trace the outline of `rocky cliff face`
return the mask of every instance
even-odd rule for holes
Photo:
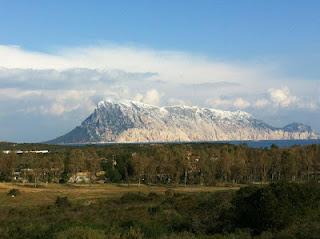
[[[48,142],[51,143],[94,143],[117,142],[150,142],[205,141],[244,140],[308,139],[318,138],[318,135],[308,126],[297,123],[293,123],[281,128],[273,127],[245,112],[241,111],[235,111],[235,112],[204,108],[184,106],[177,106],[159,107],[143,104],[138,102],[130,101],[112,102],[114,101],[102,101],[97,106],[93,113],[80,125],[65,135]]]

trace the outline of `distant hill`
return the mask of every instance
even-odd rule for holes
[[[263,140],[316,139],[320,136],[310,128],[312,127],[299,123],[292,123],[282,128],[273,127],[258,119],[254,118],[251,114],[241,111],[225,111],[214,109],[185,106],[175,106],[159,107],[145,104],[133,101],[101,101],[91,115],[78,126],[70,132],[46,143],[61,144],[123,142],[174,142],[207,141],[242,140]]]

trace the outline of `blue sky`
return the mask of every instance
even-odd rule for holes
[[[302,56],[316,57],[315,51],[319,50],[320,34],[319,28],[320,22],[319,10],[320,6],[319,1],[276,0],[262,1],[245,0],[239,1],[216,1],[208,0],[196,1],[192,0],[160,1],[67,1],[32,1],[1,1],[0,20],[1,33],[0,40],[2,44],[13,44],[20,45],[28,49],[48,51],[52,48],[77,44],[84,45],[106,42],[144,45],[159,49],[183,50],[205,54],[212,57],[243,59],[265,56],[271,57],[275,55],[288,58]]]
[[[14,105],[14,110],[6,109],[6,113],[0,114],[0,123],[14,118],[5,130],[0,128],[0,140],[29,141],[45,140],[71,128],[88,114],[98,99],[108,97],[118,89],[120,98],[147,99],[148,92],[157,99],[148,103],[165,104],[180,102],[233,110],[237,109],[246,110],[275,125],[284,125],[289,120],[302,121],[320,130],[319,118],[320,34],[320,1],[277,0],[259,1],[250,0],[234,1],[191,1],[173,0],[151,1],[61,1],[24,1],[0,0],[0,67],[6,68],[0,74],[0,88],[2,95],[2,104],[15,101],[9,97],[12,93],[21,96]],[[85,79],[80,79],[76,86],[83,84],[79,89],[70,83],[64,85],[67,73],[61,73],[67,69],[80,67],[90,70],[102,69],[110,72],[86,73],[93,77],[112,78],[113,81],[101,83],[84,92]],[[202,89],[196,92],[187,91],[176,93],[180,86],[208,83],[215,85],[218,81],[243,85],[241,89],[227,88],[206,92]],[[15,117],[19,114],[29,128],[28,136],[21,137],[14,127],[22,123]],[[134,73],[154,73],[148,84],[139,85],[143,80]],[[127,78],[134,79],[135,83],[125,82],[121,73],[115,81],[113,71],[123,71]],[[90,99],[80,105],[90,105],[84,109],[69,103],[86,97]],[[38,122],[55,119],[56,124],[51,125],[49,130],[47,125]],[[71,82],[75,82],[80,78],[77,72],[73,72]],[[43,77],[47,79],[40,89],[34,86],[39,84]],[[48,69],[60,71],[60,75],[48,73]],[[56,114],[44,113],[50,106]],[[166,86],[155,83],[161,81],[167,82]],[[167,65],[157,63],[162,60],[167,61]],[[34,81],[33,88],[26,83]],[[57,89],[57,81],[62,87]],[[17,103],[22,100],[28,104]],[[197,94],[205,95],[200,99]],[[17,73],[12,69],[21,69]],[[47,101],[47,105],[38,103]],[[40,95],[47,95],[44,100]],[[190,71],[190,65],[195,66]],[[52,85],[50,89],[45,84]]]

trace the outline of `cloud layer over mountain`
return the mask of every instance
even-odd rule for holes
[[[52,138],[80,123],[93,108],[98,101],[108,98],[123,99],[130,99],[156,105],[167,105],[180,104],[206,106],[228,110],[243,109],[274,125],[282,125],[293,120],[312,125],[316,130],[320,129],[319,119],[320,115],[320,85],[318,79],[309,79],[288,77],[282,69],[282,65],[264,60],[253,60],[245,62],[229,61],[218,59],[210,59],[203,56],[173,51],[164,51],[145,48],[110,45],[104,46],[84,47],[59,49],[53,52],[47,53],[29,51],[17,46],[0,46],[0,122],[4,127],[0,127],[0,137],[7,140],[34,141]],[[23,121],[24,127],[20,126]]]

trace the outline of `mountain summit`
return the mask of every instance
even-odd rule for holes
[[[251,114],[241,111],[225,111],[213,109],[187,106],[173,106],[159,107],[132,101],[100,101],[91,115],[83,121],[81,125],[64,135],[48,142],[56,144],[81,143],[133,142],[168,142],[191,141],[213,141],[236,140],[263,140],[298,139],[313,139],[319,137],[310,127],[299,123],[293,123],[281,128],[272,127],[261,120],[254,118]]]

